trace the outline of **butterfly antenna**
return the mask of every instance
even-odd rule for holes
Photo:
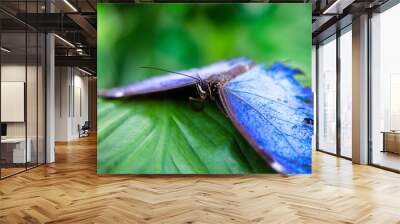
[[[200,77],[199,77],[197,73],[198,78],[185,74],[177,72],[164,69],[156,67],[148,66],[143,66],[139,68],[141,68],[152,69],[166,72],[171,73],[172,73],[188,77],[194,79],[199,80],[197,81],[202,81]]]
[[[201,82],[203,82],[203,81],[197,72],[196,75]]]

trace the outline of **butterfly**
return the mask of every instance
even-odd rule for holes
[[[295,79],[295,75],[300,74],[300,70],[292,68],[280,62],[275,63],[268,68],[261,64],[257,64],[246,58],[238,58],[227,61],[223,61],[199,68],[176,72],[154,67],[143,67],[164,71],[166,75],[158,76],[124,86],[100,92],[99,96],[109,98],[129,97],[171,90],[194,85],[200,97],[191,99],[202,101],[207,100],[213,100],[223,113],[227,115],[240,133],[264,160],[276,171],[287,174],[311,174],[312,155],[313,117],[313,92],[308,88],[304,87]]]

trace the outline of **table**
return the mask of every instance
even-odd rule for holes
[[[389,152],[393,153],[400,154],[400,131],[384,131],[380,133],[383,133],[383,148],[382,152]]]
[[[2,154],[7,151],[11,151],[12,153],[12,161],[8,161],[10,162],[15,163],[22,163],[31,162],[31,148],[32,142],[30,138],[24,139],[26,138],[4,138],[6,139],[1,139],[2,150]],[[27,143],[26,152],[25,150],[25,139]],[[10,145],[14,147],[11,150],[8,148]],[[5,149],[2,147],[6,147]],[[4,159],[3,155],[2,156]]]

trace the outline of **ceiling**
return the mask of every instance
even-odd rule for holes
[[[352,18],[358,16],[363,13],[373,12],[377,8],[391,0],[318,0],[313,2],[313,22],[312,26],[313,38],[313,44],[316,44],[337,32],[339,30],[351,24],[352,22]]]
[[[27,27],[30,31],[49,32],[54,32],[59,36],[55,38],[56,50],[56,64],[61,65],[81,66],[86,67],[92,71],[96,71],[97,20],[96,13],[96,4],[110,2],[115,3],[152,2],[145,0],[143,1],[125,0],[19,0],[1,0],[0,5],[0,17],[2,32],[9,34],[4,35],[4,45],[7,41],[10,47],[15,48],[14,54],[23,53],[24,40],[23,35],[18,33],[25,30]],[[337,21],[348,16],[352,16],[367,9],[382,5],[386,0],[300,0],[275,1],[273,0],[268,2],[311,2],[313,6],[313,15],[312,19],[313,27],[313,39],[315,43],[321,36],[328,35],[327,32]],[[160,0],[156,2],[172,2],[169,0]],[[211,2],[211,0],[200,0],[203,2]],[[33,48],[31,49],[29,44],[28,52],[31,52]],[[266,1],[256,1],[251,2],[266,2]],[[189,2],[183,0],[180,2]],[[219,0],[223,2],[226,0]]]

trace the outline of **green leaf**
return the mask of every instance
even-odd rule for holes
[[[216,108],[213,102],[206,103],[204,109],[200,111],[194,111],[190,106],[187,100],[165,96],[114,100],[98,99],[98,173],[127,174],[227,174],[254,173],[275,173],[258,155],[254,150],[236,130],[226,116]]]

